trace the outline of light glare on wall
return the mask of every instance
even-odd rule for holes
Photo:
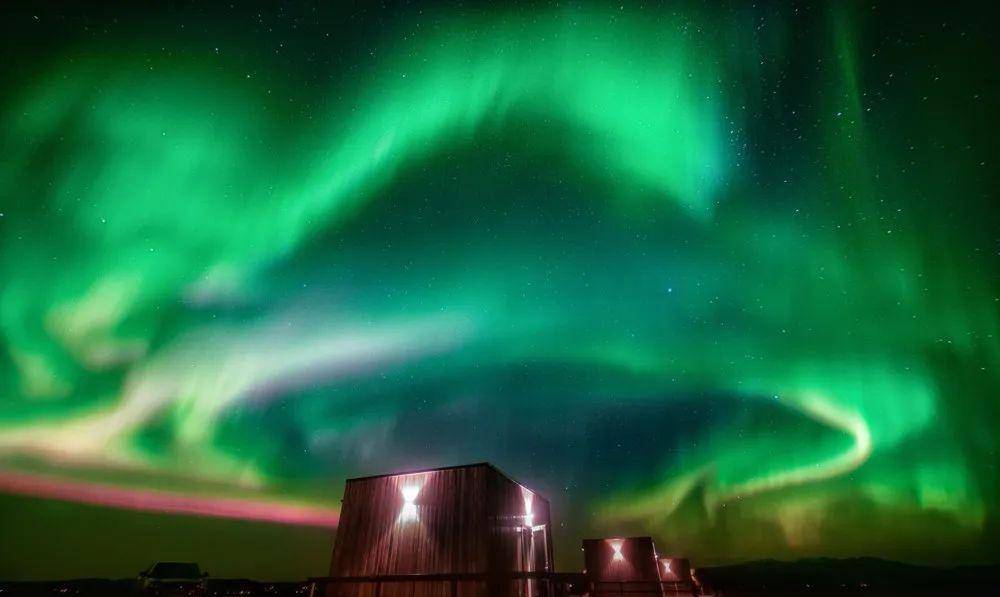
[[[414,485],[402,486],[401,491],[404,501],[403,507],[398,518],[398,522],[408,522],[417,520],[417,509],[415,504],[415,500],[421,487]]]
[[[621,552],[623,541],[619,539],[610,541],[610,544],[614,552],[613,557],[613,561],[623,561],[624,557]]]
[[[524,526],[529,529],[533,529],[534,523],[533,505],[534,495],[533,493],[522,486],[521,488],[523,501],[525,510],[524,519]]]

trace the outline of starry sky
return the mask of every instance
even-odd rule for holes
[[[565,3],[489,9],[447,4],[244,7],[199,5],[4,8],[0,52],[0,523],[0,579],[130,575],[157,559],[197,560],[214,575],[290,579],[325,573],[347,476],[489,460],[553,502],[558,566],[577,570],[582,537],[650,533],[661,550],[705,564],[767,558],[874,556],[937,564],[995,562],[1000,549],[1000,212],[997,208],[998,41],[973,5],[945,13],[874,3],[734,3],[627,6]]]

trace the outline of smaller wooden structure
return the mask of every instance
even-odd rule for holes
[[[695,593],[688,560],[660,556],[651,537],[621,537],[619,538],[591,539],[583,541],[585,572],[591,591],[591,597],[662,597],[674,595],[690,595]]]

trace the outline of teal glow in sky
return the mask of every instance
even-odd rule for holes
[[[126,12],[115,22],[80,12],[11,17],[2,90],[0,112],[0,489],[0,520],[62,520],[51,541],[80,541],[94,520],[116,519],[124,530],[154,523],[179,558],[209,558],[195,543],[223,520],[236,554],[277,524],[296,547],[252,570],[258,577],[321,574],[328,555],[314,537],[332,535],[345,476],[489,459],[553,499],[560,566],[573,567],[578,538],[596,534],[652,534],[661,547],[704,563],[775,557],[870,555],[936,563],[992,560],[997,552],[1000,335],[995,140],[987,118],[997,107],[990,41],[976,15],[896,15],[879,8],[612,9],[572,8],[472,12],[433,10],[203,14],[182,8],[156,19]],[[21,523],[21,548],[0,547],[2,577],[126,575],[160,553],[38,562],[49,547]],[[250,575],[250,555],[203,563],[223,575]]]

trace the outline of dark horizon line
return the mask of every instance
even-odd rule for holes
[[[857,556],[840,558],[821,556],[790,560],[784,560],[769,558],[727,564],[692,567],[698,571],[777,564],[782,565],[813,564],[820,563],[836,564],[863,561],[897,565],[919,569],[946,572],[958,570],[993,569],[1000,569],[1000,561],[991,563],[942,565],[918,564],[872,556]],[[63,582],[104,581],[115,582],[134,581],[135,577],[83,577],[25,580],[0,579],[0,583],[48,583]],[[324,577],[309,577],[293,580],[262,580],[246,577],[214,577],[210,576],[208,580],[223,581],[247,581],[268,584],[282,584],[309,583],[311,579]],[[577,574],[583,571],[552,571],[551,575]],[[424,576],[419,573],[411,576]]]

